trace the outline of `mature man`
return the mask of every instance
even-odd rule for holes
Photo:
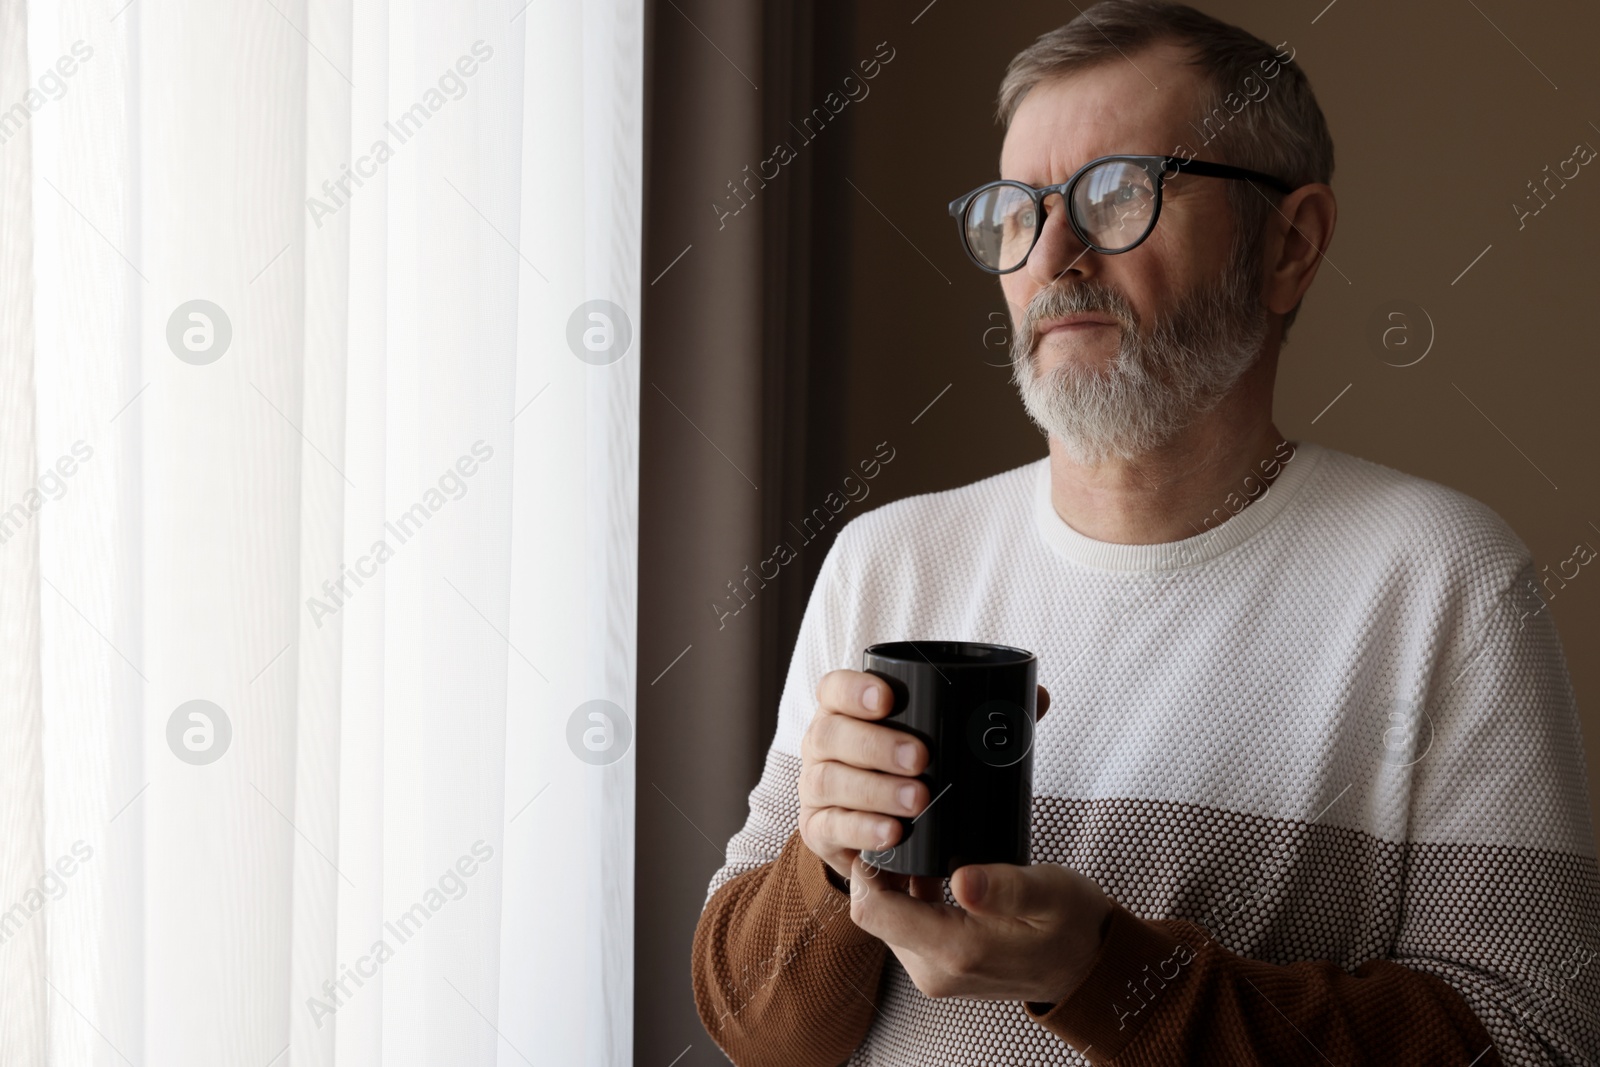
[[[1013,317],[1015,373],[1028,412],[1049,436],[1049,457],[959,489],[901,500],[852,520],[824,561],[791,662],[776,735],[746,821],[709,887],[692,960],[697,1007],[712,1038],[741,1066],[1284,1063],[1573,1064],[1600,1061],[1600,887],[1576,713],[1557,633],[1533,597],[1530,552],[1494,513],[1459,493],[1307,442],[1287,443],[1270,417],[1277,352],[1335,228],[1331,139],[1308,83],[1289,53],[1183,6],[1108,0],[1040,39],[1013,60],[1000,91],[1001,179],[951,204],[971,259],[999,277]],[[888,687],[854,667],[868,644],[913,637],[991,641],[1035,650],[1045,687],[1034,745],[1033,865],[963,866],[946,883],[874,870],[858,854],[900,840],[902,822],[928,805],[925,746],[884,725]]]

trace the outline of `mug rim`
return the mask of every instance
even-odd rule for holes
[[[1033,652],[1014,646],[979,641],[930,639],[886,642],[870,645],[865,650],[865,654],[880,660],[899,663],[922,664],[932,663],[943,669],[991,668],[1023,665],[1038,658]],[[949,658],[949,653],[930,654],[929,646],[980,648],[989,653],[1006,653],[1005,659],[969,659]]]

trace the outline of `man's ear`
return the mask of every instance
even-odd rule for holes
[[[1263,289],[1263,302],[1271,313],[1285,315],[1298,304],[1311,285],[1332,241],[1337,215],[1337,205],[1332,188],[1325,184],[1313,183],[1301,187],[1288,195],[1268,219],[1268,224],[1278,236],[1276,241],[1267,242],[1268,247],[1276,251],[1273,261],[1266,264]]]

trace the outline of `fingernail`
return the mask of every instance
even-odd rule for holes
[[[974,902],[981,902],[985,894],[987,886],[987,877],[985,872],[980,869],[974,869],[969,874],[967,881],[969,889],[967,895]]]
[[[863,695],[862,700],[865,707],[870,710],[878,710],[880,705],[881,697],[881,687],[874,685],[867,687]]]
[[[881,842],[886,845],[892,832],[892,824],[886,820],[878,824],[877,829],[878,835]]]
[[[912,770],[915,765],[915,746],[910,743],[897,744],[895,756],[897,764],[907,770]]]
[[[907,785],[900,788],[899,793],[899,797],[902,807],[908,810],[912,809],[915,803],[916,789],[913,785]]]

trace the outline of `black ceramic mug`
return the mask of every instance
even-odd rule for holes
[[[1030,651],[1007,646],[964,641],[908,641],[872,645],[863,652],[863,670],[886,680],[893,694],[893,709],[882,724],[917,735],[927,747],[931,758],[921,778],[930,788],[930,802],[916,818],[901,818],[902,839],[890,848],[862,851],[862,858],[873,866],[901,874],[947,877],[965,863],[1029,863],[1032,798],[1032,748],[1037,697],[1037,659]]]

